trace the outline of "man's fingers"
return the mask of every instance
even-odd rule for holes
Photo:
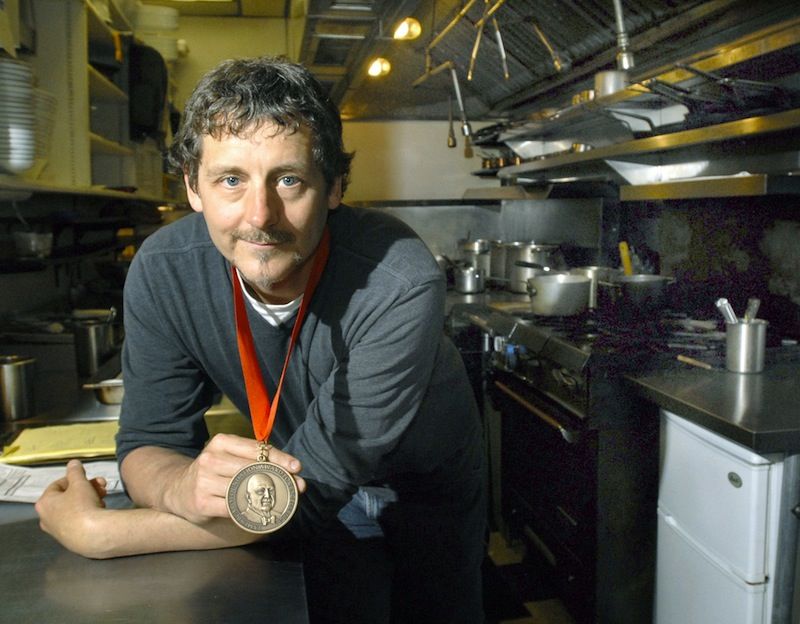
[[[268,455],[268,461],[279,465],[293,474],[299,473],[302,468],[301,462],[294,457],[274,447],[270,447]]]
[[[70,484],[76,480],[86,480],[86,473],[82,464],[79,460],[73,459],[67,463],[66,470],[66,476]]]

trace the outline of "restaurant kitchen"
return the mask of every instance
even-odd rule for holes
[[[137,26],[127,2],[5,2],[17,60],[29,62],[38,85],[57,99],[48,148],[27,167],[0,176],[0,313],[4,329],[1,353],[36,357],[35,416],[52,422],[97,396],[83,385],[110,377],[123,336],[119,316],[125,269],[141,240],[161,224],[185,214],[178,180],[162,175],[160,149],[193,83],[223,56],[284,53],[311,66],[343,111],[346,147],[357,152],[346,201],[392,212],[414,226],[450,278],[447,327],[461,348],[483,408],[492,473],[494,528],[538,553],[552,569],[562,598],[577,621],[635,622],[654,609],[660,622],[696,621],[691,610],[678,615],[653,595],[670,596],[676,585],[656,586],[664,537],[676,535],[714,561],[695,586],[726,572],[732,588],[746,587],[746,605],[729,600],[741,621],[796,621],[794,560],[776,556],[796,543],[795,495],[749,500],[745,510],[759,519],[729,539],[764,532],[759,571],[744,573],[698,536],[667,488],[665,439],[699,440],[709,431],[715,447],[733,441],[726,455],[768,474],[772,491],[796,484],[799,420],[796,398],[787,388],[800,370],[795,345],[800,336],[800,221],[797,178],[800,129],[800,11],[792,2],[584,2],[364,1],[144,3],[180,7],[176,25]],[[480,280],[458,282],[469,264],[487,263],[500,241],[557,249],[559,257],[535,256],[553,270],[598,266],[624,273],[619,243],[627,243],[634,273],[660,276],[664,299],[651,310],[624,296],[610,273],[595,302],[564,320],[533,314],[529,266],[515,289],[488,263]],[[131,29],[166,59],[166,109],[158,132],[132,131],[129,121],[129,66],[114,63],[114,32]],[[763,373],[736,373],[725,370],[725,322],[714,304],[724,296],[741,317],[749,298],[760,299],[758,318],[768,321]],[[87,324],[107,333],[99,371],[87,367],[79,336]],[[26,230],[52,236],[52,250],[41,258],[14,248],[14,233]],[[391,28],[406,14],[417,18],[423,33],[413,41],[391,40]],[[391,73],[372,79],[364,72],[375,55],[390,61]],[[729,523],[730,501],[722,500],[716,515],[696,523]],[[697,613],[727,612],[710,598],[696,602]],[[720,458],[710,457],[696,469],[711,471]],[[662,577],[681,577],[668,566]]]

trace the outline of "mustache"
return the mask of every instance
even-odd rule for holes
[[[258,244],[277,244],[295,242],[295,237],[292,233],[281,230],[274,229],[269,231],[255,230],[247,231],[235,230],[231,235],[236,239]]]

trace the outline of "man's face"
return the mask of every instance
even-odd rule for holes
[[[295,132],[288,132],[273,123],[266,123],[253,133],[240,137],[225,135],[218,139],[208,136],[203,137],[202,153],[195,192],[187,185],[188,198],[193,209],[203,213],[213,242],[222,254],[235,265],[254,293],[269,303],[287,303],[302,293],[309,275],[311,263],[307,262],[316,249],[325,225],[328,210],[335,209],[341,200],[340,179],[327,190],[323,174],[313,162],[311,137],[308,129],[303,125]]]
[[[249,478],[247,486],[247,496],[248,500],[252,506],[260,509],[265,513],[271,510],[275,503],[275,490],[273,482],[267,475],[256,474]]]

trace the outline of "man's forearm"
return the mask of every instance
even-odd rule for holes
[[[217,549],[247,544],[258,540],[259,536],[241,530],[230,520],[221,518],[212,520],[202,525],[196,525],[176,515],[145,508],[135,509],[103,510],[96,514],[91,522],[95,530],[78,533],[83,537],[82,544],[66,544],[74,551],[89,558],[104,559],[132,555],[171,551]]]
[[[191,464],[192,459],[174,451],[154,446],[147,446],[132,450],[122,463],[121,474],[129,495],[136,505],[168,513],[181,515],[170,495],[174,485]]]

